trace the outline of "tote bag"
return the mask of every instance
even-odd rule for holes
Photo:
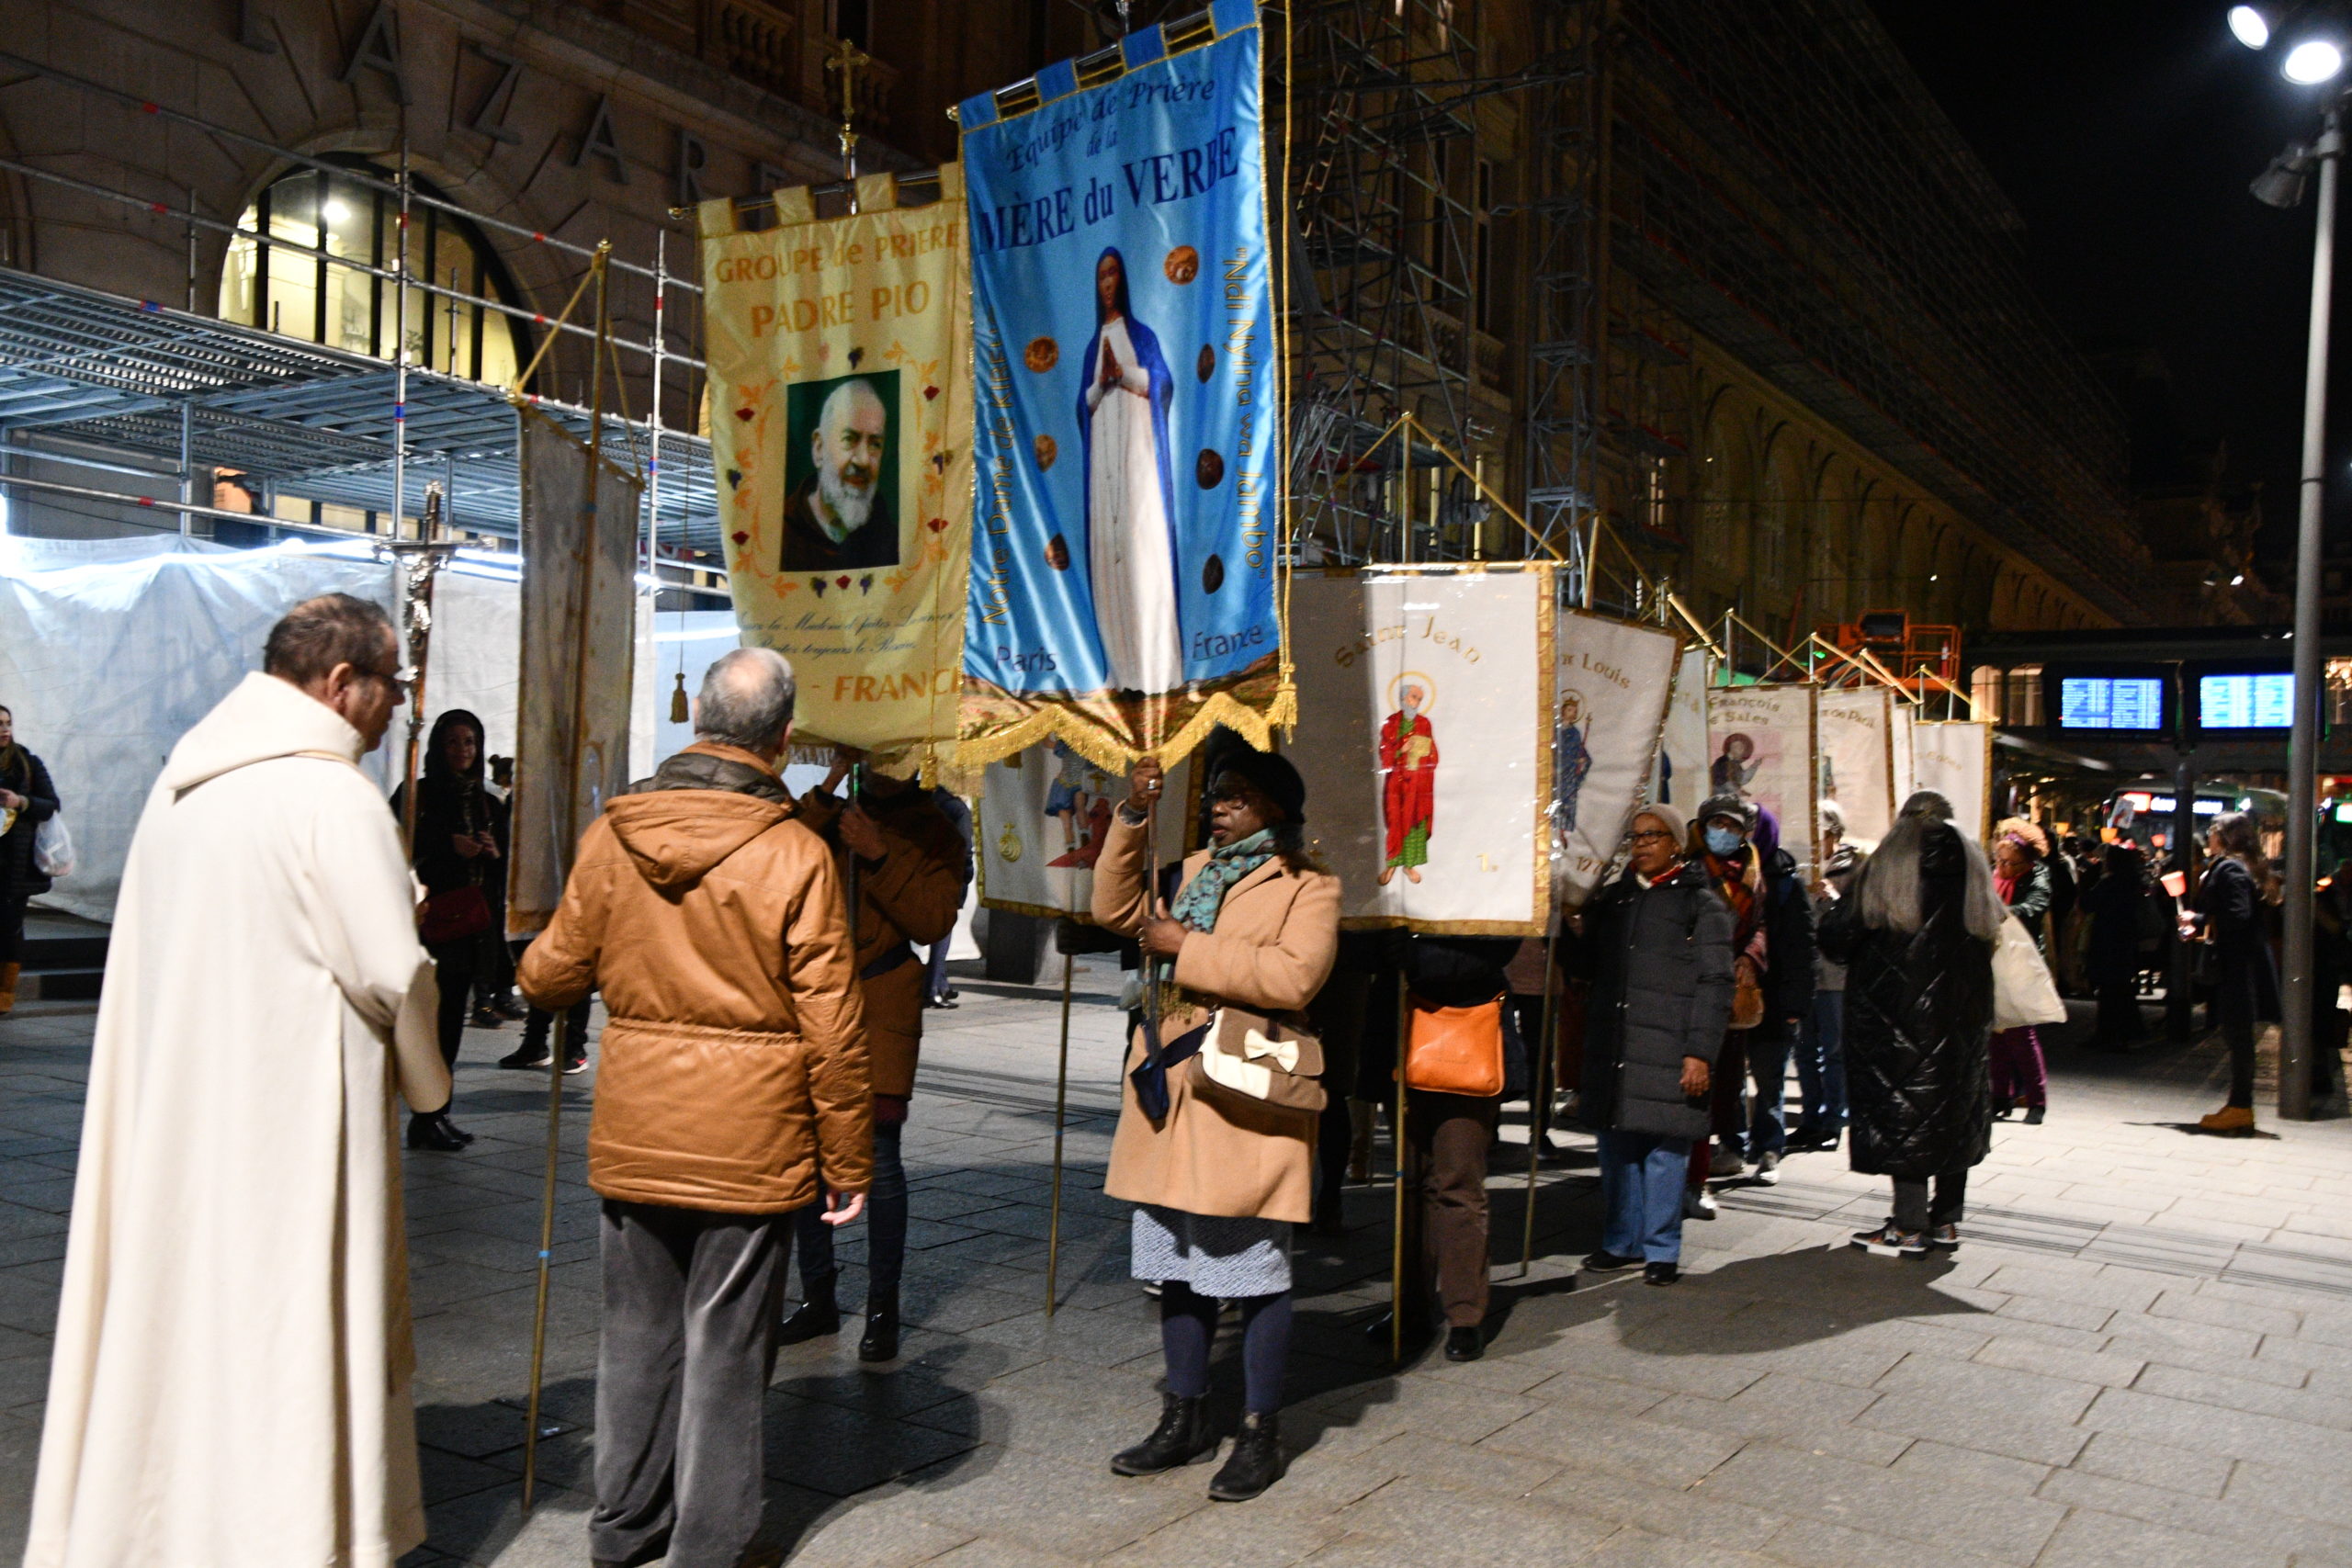
[[[2050,973],[2032,939],[2015,915],[2005,917],[1993,961],[1994,988],[1994,1027],[1998,1030],[2064,1023],[2067,1013]]]

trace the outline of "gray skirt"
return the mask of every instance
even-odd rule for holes
[[[1133,1213],[1131,1277],[1147,1281],[1182,1281],[1199,1294],[1228,1301],[1279,1293],[1291,1289],[1292,1223],[1251,1217],[1204,1216],[1157,1205],[1140,1205]]]

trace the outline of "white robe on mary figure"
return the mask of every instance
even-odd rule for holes
[[[1108,389],[1102,385],[1102,358],[1091,367],[1086,394],[1091,413],[1088,504],[1090,582],[1111,690],[1167,693],[1183,684],[1182,648],[1168,516],[1148,371],[1139,366],[1124,317],[1103,323],[1098,356],[1116,356],[1119,378]]]
[[[411,1384],[413,1369],[394,1094],[424,1110],[446,1104],[449,1081],[435,1043],[433,970],[415,935],[413,886],[386,801],[356,765],[363,738],[334,711],[279,678],[252,673],[177,743],[147,802],[128,857],[99,1011],[26,1568],[387,1568],[424,1537]]]

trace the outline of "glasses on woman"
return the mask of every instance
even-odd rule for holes
[[[1676,835],[1662,829],[1636,830],[1632,836],[1632,841],[1636,844],[1664,840],[1671,841]]]

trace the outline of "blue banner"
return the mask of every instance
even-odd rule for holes
[[[1108,767],[1151,750],[1170,761],[1220,722],[1261,739],[1282,657],[1275,592],[1280,362],[1268,243],[1261,117],[1261,34],[1249,0],[1223,0],[1215,40],[1172,54],[1156,27],[1124,40],[1124,74],[1082,91],[1067,62],[1038,74],[1036,107],[1004,118],[995,95],[971,99],[961,111],[972,272],[976,398],[974,552],[968,600],[963,756],[978,761],[1056,733]]]

